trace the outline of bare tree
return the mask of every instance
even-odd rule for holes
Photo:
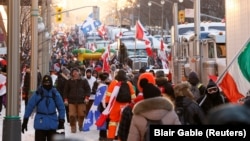
[[[20,54],[21,60],[21,64],[30,61],[30,52],[29,54],[31,47],[31,19],[30,6],[21,6],[20,15],[20,50],[21,56]]]

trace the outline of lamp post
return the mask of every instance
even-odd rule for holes
[[[163,10],[164,6],[163,5],[165,4],[165,0],[161,0],[161,4],[159,4],[153,1],[149,1],[148,4],[149,7],[151,7],[152,3],[162,8],[161,19],[161,30],[162,34],[161,34],[163,38],[163,22],[164,22],[163,18],[164,20],[163,15],[164,17],[163,12],[164,8]],[[150,12],[149,14],[149,22],[150,20]],[[150,11],[150,10],[149,9],[149,11]]]
[[[140,2],[139,0],[139,4],[136,5],[138,9],[138,20],[140,20]]]

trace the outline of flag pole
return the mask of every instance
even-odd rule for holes
[[[135,70],[135,65],[134,67],[135,62],[136,52],[136,47],[137,49],[136,44],[137,40],[136,36],[137,32],[137,24],[138,20],[137,19],[135,30],[136,30],[135,33],[135,44],[134,55],[133,68],[134,72]]]
[[[247,46],[250,41],[250,37],[243,45],[242,47],[234,57],[230,63],[226,68],[224,71],[219,77],[216,82],[216,84],[220,83],[222,78],[223,78],[229,68],[238,57],[239,57],[240,53],[244,51],[244,50]]]

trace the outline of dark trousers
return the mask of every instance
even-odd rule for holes
[[[2,108],[4,103],[3,102],[4,95],[0,96],[0,114],[2,112]]]
[[[35,141],[54,141],[54,139],[53,138],[56,133],[56,130],[35,130]]]
[[[107,121],[106,126],[107,124],[107,129],[105,130],[100,130],[99,132],[99,136],[100,140],[102,138],[107,138],[107,131],[109,122],[109,118],[107,118],[106,123]],[[98,105],[98,110],[101,112],[105,111],[104,110],[104,106],[103,108],[102,103],[100,103],[99,107]]]

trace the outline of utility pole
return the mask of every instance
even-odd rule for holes
[[[180,73],[179,69],[180,70],[181,70],[179,66],[180,62],[179,61],[178,51],[179,49],[178,32],[177,25],[178,27],[178,5],[179,4],[175,3],[173,5],[173,21],[174,33],[171,32],[171,34],[175,34],[171,37],[174,37],[174,39],[172,39],[173,44],[171,54],[172,58],[171,63],[172,61],[171,66],[172,68],[170,69],[172,74],[172,81],[174,84],[178,84],[176,83],[181,82]]]
[[[31,37],[32,41],[31,52],[31,69],[30,86],[30,94],[31,94],[36,90],[37,86],[37,72],[38,64],[37,66],[38,60],[37,62],[38,54],[38,22],[39,11],[38,6],[38,0],[32,0],[31,9],[31,20],[32,32]]]
[[[9,1],[8,2],[8,27],[7,25],[8,31],[8,36],[7,57],[8,62],[7,77],[7,91],[8,97],[7,101],[6,116],[4,117],[3,124],[3,131],[2,141],[21,141],[21,121],[19,116],[20,102],[20,96],[19,92],[20,86],[20,62],[19,47],[20,19],[19,14],[20,16],[19,8],[20,10],[20,1],[18,0],[11,0]]]
[[[48,64],[46,57],[47,57],[46,48],[47,48],[45,40],[45,31],[41,31],[43,32],[38,33],[38,41],[39,39],[38,44],[39,42],[38,46],[39,50],[42,50],[38,52],[38,54],[39,70],[41,70],[42,75],[45,75],[48,71],[44,64]],[[51,6],[46,7],[46,0],[44,0],[42,1],[41,14],[43,24],[47,19],[46,18],[46,8],[48,8]]]
[[[50,36],[49,34],[49,37],[46,37],[47,43],[46,41],[45,51],[44,49],[45,53],[44,54],[45,60],[47,63],[44,64],[44,71],[48,71],[49,69],[49,65],[48,63],[50,60],[50,49],[51,45]],[[47,12],[46,25],[47,29],[46,33],[47,32],[50,34],[51,32],[51,12],[52,10],[50,6],[49,5],[51,4],[51,0],[47,0]]]
[[[203,67],[202,66],[203,62],[202,59],[203,61],[202,57],[203,59],[202,53],[203,49],[201,48],[200,47],[200,0],[194,0],[194,13],[195,11],[194,15],[194,19],[195,35],[195,47],[196,49],[194,50],[199,50],[200,63],[199,66],[200,68],[196,70],[199,70],[198,74],[200,74],[199,78],[201,79],[199,80],[203,80],[202,77],[203,77],[202,73],[203,75],[202,69]]]

